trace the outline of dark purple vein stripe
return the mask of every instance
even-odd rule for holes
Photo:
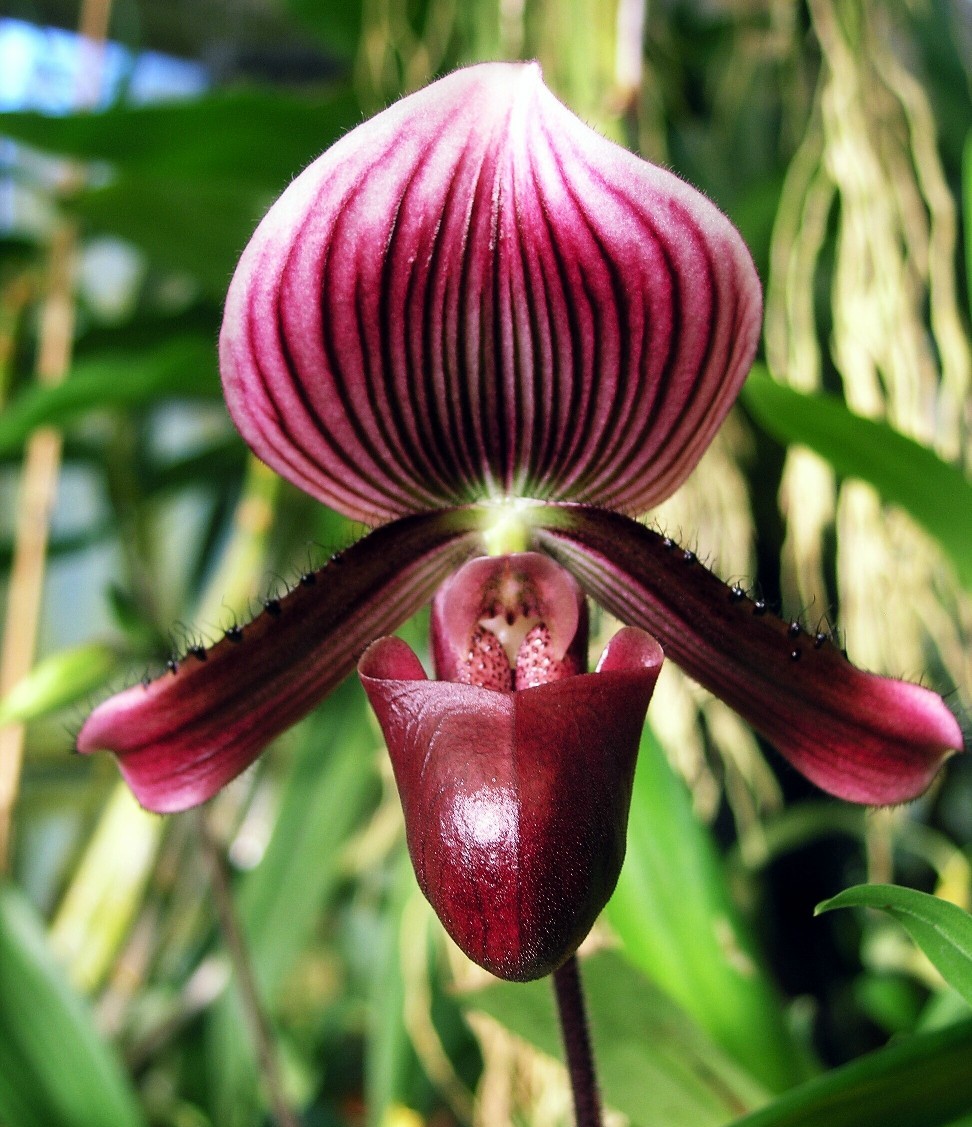
[[[674,177],[635,158],[586,127],[545,91],[536,66],[496,64],[464,70],[403,101],[351,133],[294,182],[262,224],[240,264],[228,299],[221,354],[228,404],[243,433],[263,459],[325,502],[363,521],[501,495],[589,501],[637,512],[661,501],[691,472],[734,398],[756,346],[760,297],[752,262],[737,233],[709,202]]]
[[[538,544],[573,573],[585,590],[612,614],[655,635],[671,660],[729,704],[806,776],[832,794],[853,801],[877,805],[897,803],[916,797],[925,790],[947,756],[962,749],[964,741],[957,721],[938,695],[920,686],[863,672],[851,665],[829,639],[780,620],[736,588],[728,588],[694,558],[658,534],[617,513],[580,505],[540,506],[531,517]]]

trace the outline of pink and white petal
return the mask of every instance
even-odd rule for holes
[[[879,805],[899,803],[922,794],[948,756],[965,748],[960,725],[941,697],[925,687],[860,671],[822,634],[812,636],[796,625],[785,623],[736,588],[727,587],[694,558],[664,537],[621,515],[583,506],[566,505],[541,507],[532,517],[537,543],[570,570],[593,598],[622,620],[651,632],[661,643],[668,657],[737,711],[806,777],[828,792],[850,801]]]
[[[297,178],[268,214],[242,257],[229,292],[221,339],[221,364],[227,401],[239,429],[260,457],[301,488],[355,518],[367,521],[499,495],[581,500],[641,511],[669,494],[692,469],[734,399],[755,351],[761,310],[760,286],[743,240],[713,204],[672,175],[641,160],[590,130],[545,89],[537,64],[485,64],[460,71],[403,100],[346,136]]]
[[[173,670],[145,685],[134,686],[106,700],[92,712],[79,733],[78,751],[113,750],[122,772],[142,806],[161,813],[179,811],[204,802],[250,765],[275,737],[307,713],[344,679],[370,641],[398,626],[431,598],[438,584],[476,548],[475,517],[468,513],[446,512],[409,517],[377,529],[317,571],[309,574],[285,597],[267,602],[267,609],[248,625],[234,628],[209,650],[191,649]]]

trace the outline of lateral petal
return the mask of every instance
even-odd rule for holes
[[[471,510],[408,517],[375,530],[317,571],[305,576],[286,597],[268,602],[263,613],[245,626],[233,628],[210,649],[192,648],[176,666],[147,685],[134,686],[106,700],[89,715],[76,742],[80,752],[111,750],[117,755],[121,771],[143,807],[162,813],[179,811],[204,802],[251,764],[275,737],[302,717],[344,679],[368,644],[378,636],[393,630],[431,598],[439,583],[475,549],[477,514]]]
[[[675,176],[640,159],[591,130],[549,93],[537,65],[489,63],[461,70],[392,106],[343,138],[296,179],[265,217],[239,263],[228,296],[219,350],[226,398],[236,424],[260,458],[308,493],[366,524],[414,511],[510,495],[591,502],[641,512],[671,493],[694,467],[735,397],[755,352],[761,312],[760,284],[742,238],[714,205]]]
[[[809,779],[831,794],[851,801],[882,806],[915,798],[928,787],[946,757],[965,748],[959,723],[939,695],[919,685],[866,673],[853,666],[827,636],[807,634],[798,624],[786,624],[737,588],[727,587],[693,557],[664,537],[623,516],[583,506],[540,506],[531,517],[537,544],[570,570],[593,598],[625,622],[642,627],[659,639],[668,657],[732,707]]]

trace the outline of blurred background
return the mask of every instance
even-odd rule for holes
[[[300,169],[360,120],[457,65],[487,59],[539,58],[553,92],[604,134],[688,179],[727,211],[751,247],[766,291],[765,337],[753,379],[697,472],[650,520],[789,618],[837,636],[857,665],[929,684],[968,703],[972,689],[972,553],[970,297],[972,270],[972,3],[962,0],[346,0],[6,0],[0,10],[0,608],[0,1125],[92,1125],[569,1124],[571,1113],[547,983],[512,988],[472,968],[447,940],[413,882],[391,770],[358,685],[350,682],[201,812],[159,819],[134,805],[109,756],[73,757],[73,736],[91,704],[231,626],[361,533],[251,461],[221,405],[215,350],[223,296],[238,255],[265,209]],[[972,765],[954,760],[928,795],[906,808],[869,812],[830,800],[793,773],[726,708],[666,666],[644,737],[622,882],[583,953],[610,1122],[693,1127],[729,1123],[796,1085],[900,1037],[957,1021],[964,1005],[893,919],[848,911],[813,917],[818,902],[861,880],[897,882],[971,907]],[[404,629],[416,648],[426,645],[422,620]],[[955,1107],[915,1123],[959,1123]],[[613,629],[601,616],[591,650]]]

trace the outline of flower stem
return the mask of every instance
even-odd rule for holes
[[[572,956],[553,975],[559,1014],[573,1094],[577,1127],[601,1127],[602,1121],[593,1054],[589,1034],[584,1001],[576,956]]]

